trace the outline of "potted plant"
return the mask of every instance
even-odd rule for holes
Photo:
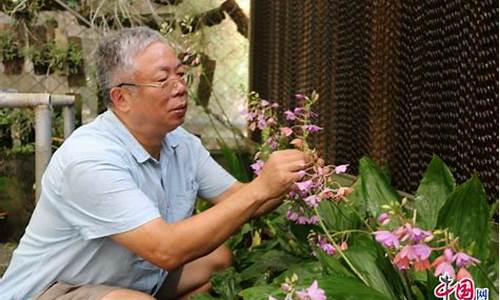
[[[21,47],[18,41],[14,40],[12,32],[6,32],[0,35],[0,57],[4,66],[4,73],[7,75],[11,75],[20,74],[22,71],[24,63],[24,55],[22,51]]]
[[[85,72],[84,67],[83,52],[80,46],[74,41],[70,41],[68,46],[66,50],[66,59],[68,78],[68,83],[70,87],[81,86],[85,85]]]
[[[51,41],[42,45],[41,47],[37,48],[30,48],[30,54],[33,64],[35,74],[40,75],[47,75],[51,74],[55,71],[63,71],[66,58],[66,49],[57,45],[55,42]]]

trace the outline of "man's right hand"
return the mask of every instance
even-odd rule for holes
[[[279,197],[290,189],[293,184],[301,178],[299,171],[304,170],[308,167],[311,159],[307,154],[298,150],[284,150],[273,152],[265,164],[259,176],[250,183],[255,188],[258,193],[260,200],[265,201],[270,199]]]

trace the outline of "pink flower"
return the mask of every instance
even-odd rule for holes
[[[455,275],[455,271],[452,265],[451,264],[453,260],[453,250],[447,247],[444,251],[443,255],[440,256],[435,259],[431,265],[431,266],[435,268],[435,272],[434,274],[436,277],[440,275],[445,272],[449,274],[452,277],[456,276]]]
[[[259,175],[264,166],[264,162],[262,160],[257,160],[253,165],[252,163],[251,168],[255,171],[253,172],[257,175]]]
[[[297,148],[301,148],[303,146],[304,142],[302,139],[301,139],[295,138],[297,139],[294,139],[289,143],[295,146]]]
[[[335,167],[335,171],[337,174],[344,173],[347,171],[347,166],[348,168],[349,164],[343,164],[345,165],[340,165]]]
[[[270,105],[270,102],[266,100],[262,99],[260,104],[262,107],[266,107]]]
[[[456,280],[459,281],[462,279],[466,278],[473,279],[471,274],[464,268],[460,268],[456,276]]]
[[[314,133],[319,131],[323,129],[323,128],[316,125],[310,124],[312,125],[304,125],[303,124],[302,129],[311,133]]]
[[[301,178],[302,178],[306,175],[306,171],[305,170],[301,170],[298,172],[298,176]]]
[[[284,112],[286,120],[288,120],[292,121],[296,119],[296,115],[294,113],[289,110],[288,110]]]
[[[314,183],[310,180],[306,180],[308,181],[301,182],[297,182],[295,183],[300,191],[304,191],[304,192],[308,191],[314,187]]]
[[[293,130],[291,128],[287,127],[282,127],[280,130],[283,135],[288,137],[289,136],[293,133]]]
[[[296,224],[304,225],[305,224],[309,224],[309,218],[308,218],[305,216],[299,216],[296,221]]]
[[[296,293],[300,300],[325,300],[327,299],[325,293],[323,289],[319,288],[317,281],[315,280],[310,287],[305,290],[297,291],[297,293]]]
[[[335,195],[332,189],[328,188],[325,188],[322,192],[321,190],[320,197],[323,199],[330,199],[334,198]]]
[[[386,213],[382,213],[378,218],[378,222],[382,224],[388,224],[386,223],[390,221],[390,218],[388,214]]]
[[[299,216],[298,213],[290,210],[288,210],[287,214],[287,218],[292,221],[294,221],[298,220]]]
[[[257,118],[257,128],[261,129],[261,130],[266,128],[267,127],[267,123],[263,115],[258,115]]]
[[[300,107],[296,107],[295,109],[294,107],[294,114],[300,114],[304,112],[305,111],[304,108]]]
[[[432,251],[432,250],[428,245],[424,244],[417,244],[411,246],[411,252],[412,250],[413,254],[415,257],[414,259],[418,261],[422,261],[427,260],[430,255]]]
[[[291,291],[292,290],[292,286],[288,285],[290,284],[284,283],[281,285],[281,289],[285,292],[287,293]]]
[[[275,102],[274,101],[271,105],[272,108],[278,108],[279,106],[279,104]]]
[[[415,241],[418,242],[432,236],[432,233],[428,231],[425,231],[421,229],[416,227],[412,227],[412,225],[408,223],[404,224],[406,225],[400,227],[393,232],[403,241],[410,239],[411,241]]]
[[[352,194],[353,189],[348,187],[342,187],[338,189],[337,190],[336,195],[334,197],[337,199],[341,199],[347,197],[351,192]]]
[[[399,248],[400,246],[399,240],[397,236],[396,236],[392,233],[388,231],[376,231],[372,233],[375,234],[375,239],[384,246],[388,248]]]
[[[307,97],[305,95],[301,93],[297,93],[296,95],[295,93],[295,98],[298,100],[303,100]]]
[[[272,125],[276,124],[276,122],[274,118],[272,117],[271,117],[267,119],[266,122],[267,125]]]
[[[407,224],[406,223],[407,231],[410,240],[415,241],[417,242],[425,239],[432,236],[432,233],[428,231],[425,231],[419,228],[415,227],[411,227],[411,225]]]
[[[442,274],[446,272],[447,273],[452,277],[455,277],[455,272],[453,267],[450,263],[444,262],[443,262],[436,266],[436,268],[434,274],[437,277]]]
[[[307,205],[313,208],[317,206],[321,200],[321,198],[316,195],[312,195],[307,197],[303,200],[307,203]]]
[[[481,262],[477,259],[462,252],[459,252],[454,255],[452,260],[455,261],[456,266],[460,268],[464,267],[468,267],[470,265],[475,265]]]
[[[315,224],[319,223],[319,219],[320,220],[318,216],[316,215],[314,215],[310,217],[309,220],[309,224],[315,225]]]
[[[405,270],[409,268],[410,260],[406,254],[402,249],[399,253],[397,253],[393,261],[394,264],[401,270]]]
[[[340,248],[342,251],[346,251],[348,249],[348,245],[346,241],[343,241],[340,246]]]

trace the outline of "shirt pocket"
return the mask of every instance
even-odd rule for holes
[[[173,196],[170,202],[169,213],[169,218],[168,218],[170,222],[177,222],[192,216],[197,195],[198,189],[197,183],[193,182],[188,189],[181,191],[177,191]]]

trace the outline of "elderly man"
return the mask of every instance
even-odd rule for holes
[[[180,127],[184,120],[187,107],[187,93],[182,65],[166,40],[156,32],[147,28],[133,28],[124,30],[103,40],[96,53],[98,76],[108,102],[108,110],[91,123],[78,129],[55,153],[43,177],[41,195],[26,231],[0,284],[0,298],[5,300],[16,299],[156,299],[152,296],[164,299],[185,298],[193,293],[210,290],[209,278],[212,272],[230,265],[231,253],[223,245],[224,241],[244,223],[251,218],[271,210],[280,204],[280,198],[299,177],[298,171],[305,169],[307,157],[301,152],[293,150],[276,152],[271,156],[258,177],[248,184],[238,183],[211,158],[198,139]],[[212,201],[216,205],[200,214],[191,216],[196,195]]]

